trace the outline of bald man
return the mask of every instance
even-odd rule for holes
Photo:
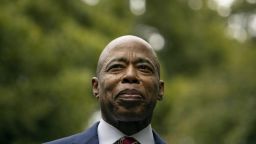
[[[156,54],[149,43],[138,37],[129,35],[116,38],[107,45],[102,52],[99,58],[97,67],[96,76],[92,78],[92,86],[93,94],[98,100],[101,110],[102,119],[84,132],[57,140],[47,143],[48,144],[163,144],[165,143],[151,127],[151,122],[155,105],[163,98],[164,86],[164,82],[160,78],[160,66]]]

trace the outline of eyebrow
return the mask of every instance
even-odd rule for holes
[[[120,58],[114,58],[110,60],[109,59],[109,63],[116,62],[127,62],[128,60],[127,59],[123,57],[118,57]]]

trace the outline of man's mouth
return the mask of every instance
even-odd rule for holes
[[[126,101],[132,101],[130,102],[135,101],[139,101],[143,100],[143,96],[141,92],[135,89],[124,89],[126,90],[122,90],[121,93],[120,91],[117,97],[119,100]]]

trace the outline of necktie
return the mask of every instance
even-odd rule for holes
[[[140,144],[137,140],[132,137],[128,137],[127,136],[123,137],[116,141],[114,144]]]

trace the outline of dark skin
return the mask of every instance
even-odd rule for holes
[[[93,93],[98,99],[100,104],[102,116],[104,120],[118,129],[125,134],[131,135],[141,130],[150,124],[155,106],[158,100],[162,100],[164,88],[164,82],[160,78],[159,63],[155,53],[151,47],[146,41],[134,36],[125,36],[115,39],[106,46],[99,59],[97,70],[97,77],[93,77],[92,80]]]

